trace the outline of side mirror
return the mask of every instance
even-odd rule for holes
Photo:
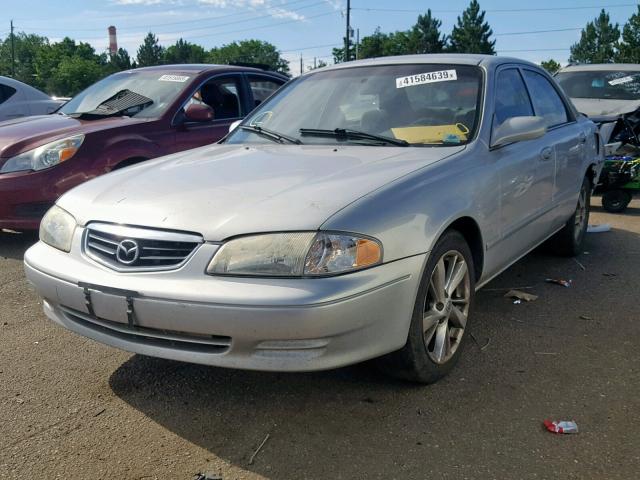
[[[502,146],[511,143],[535,139],[544,136],[547,130],[546,124],[543,118],[536,116],[521,116],[510,118],[504,121],[494,132],[492,136],[491,148]]]
[[[202,104],[191,104],[184,110],[185,117],[188,121],[199,122],[207,122],[213,120],[214,116],[214,111],[210,106]]]
[[[236,129],[240,124],[241,124],[242,120],[235,120],[229,127],[229,133]]]

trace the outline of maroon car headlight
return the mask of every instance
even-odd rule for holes
[[[77,152],[84,140],[84,135],[80,134],[49,143],[28,151],[22,153],[7,160],[0,169],[0,173],[7,173],[21,171],[37,171],[49,168],[72,158]]]

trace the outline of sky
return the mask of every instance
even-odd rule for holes
[[[56,42],[65,36],[91,43],[98,52],[105,52],[108,46],[107,26],[114,25],[118,31],[118,46],[127,49],[132,57],[149,30],[158,36],[161,44],[168,46],[180,38],[199,44],[208,49],[238,40],[254,38],[274,43],[289,62],[292,75],[299,75],[301,55],[305,66],[313,65],[315,59],[332,62],[331,49],[341,43],[345,30],[346,0],[0,0],[0,37],[7,36],[12,18],[16,30],[43,35]],[[513,56],[536,62],[552,58],[563,64],[567,62],[570,46],[580,39],[580,30],[605,7],[613,22],[622,26],[637,9],[638,2],[626,0],[480,0],[481,8],[486,11],[486,19],[493,29],[498,54]],[[435,17],[442,20],[442,33],[449,33],[461,12],[469,5],[469,0],[426,1],[410,0],[351,0],[351,25],[362,37],[371,34],[378,26],[385,32],[409,29],[415,22],[418,15],[431,8]]]

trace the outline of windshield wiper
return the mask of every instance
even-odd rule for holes
[[[284,143],[283,140],[294,144],[303,144],[300,140],[293,137],[258,126],[248,125],[240,125],[239,128],[243,130],[249,131],[263,136],[272,140],[278,143]]]
[[[301,128],[299,131],[301,135],[333,137],[340,139],[349,139],[372,140],[392,145],[406,147],[410,145],[407,141],[401,139],[397,139],[375,134],[354,130],[341,128],[337,128],[333,130],[323,129]]]

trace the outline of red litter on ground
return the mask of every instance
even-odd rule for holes
[[[578,428],[577,424],[573,421],[560,421],[544,420],[543,422],[548,431],[553,433],[566,434],[571,434],[578,433]]]
[[[557,284],[568,288],[569,287],[571,286],[572,280],[556,279],[550,278],[546,278],[544,282]]]

